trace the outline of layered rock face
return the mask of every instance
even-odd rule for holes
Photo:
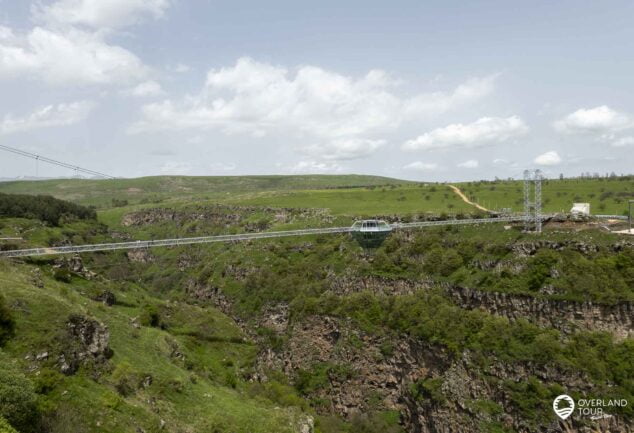
[[[619,340],[634,336],[634,305],[628,302],[624,302],[613,305],[605,305],[588,302],[579,302],[542,299],[529,296],[515,295],[505,293],[480,291],[461,287],[453,287],[446,290],[456,304],[464,308],[475,309],[483,309],[491,313],[507,317],[511,319],[525,318],[541,326],[553,327],[567,334],[573,333],[579,330],[594,331],[602,331],[611,333]]]
[[[386,337],[364,333],[349,320],[328,316],[314,316],[291,320],[289,305],[281,303],[263,306],[255,326],[268,328],[284,342],[277,350],[262,344],[252,380],[267,381],[272,371],[283,372],[291,382],[297,384],[304,372],[322,369],[326,381],[308,391],[319,412],[337,414],[347,418],[374,410],[397,410],[406,431],[414,433],[447,433],[509,430],[522,433],[593,432],[633,433],[634,429],[627,421],[617,416],[610,416],[600,419],[575,419],[565,424],[553,419],[534,422],[521,413],[507,384],[526,384],[531,376],[544,383],[565,384],[566,390],[589,396],[596,392],[596,387],[588,376],[549,365],[539,365],[528,362],[508,362],[492,357],[483,362],[470,351],[454,354],[441,346],[415,340],[405,335]],[[475,290],[427,280],[399,280],[377,277],[362,277],[352,274],[343,276],[329,275],[329,291],[339,297],[365,291],[384,296],[414,295],[418,292],[433,290],[443,293],[464,309],[479,309],[514,320],[524,318],[540,326],[559,329],[565,337],[581,330],[610,332],[619,340],[634,337],[634,309],[631,303],[612,305],[554,300],[539,297]],[[231,300],[218,289],[190,280],[186,290],[191,297],[214,304],[227,314],[231,314]],[[540,248],[565,248],[555,243],[517,246],[516,254],[530,256]],[[230,266],[222,274],[240,281],[256,270]],[[595,250],[582,243],[564,246],[592,254]],[[258,338],[252,326],[238,320],[254,339]]]
[[[447,284],[441,284],[426,280],[415,281],[409,280],[396,280],[374,277],[349,277],[333,278],[330,287],[336,295],[347,295],[363,291],[369,291],[375,294],[388,295],[411,295],[420,290],[427,290],[435,287],[440,288],[460,307],[470,309],[483,309],[490,313],[506,317],[512,320],[524,318],[538,325],[558,329],[566,334],[570,334],[580,330],[610,332],[619,340],[634,336],[634,304],[625,301],[614,305],[608,305],[589,302],[579,302],[560,300],[553,300],[530,296],[478,290]]]
[[[550,367],[537,366],[527,362],[510,365],[495,358],[485,367],[474,361],[469,350],[456,357],[440,346],[419,342],[407,337],[387,338],[368,335],[356,329],[347,321],[331,317],[311,316],[299,323],[290,324],[283,317],[283,308],[270,308],[271,314],[263,316],[262,323],[271,326],[289,339],[283,349],[277,352],[269,348],[263,349],[258,358],[258,368],[253,380],[267,381],[267,372],[282,371],[292,380],[296,380],[301,371],[313,369],[317,366],[328,366],[327,383],[312,392],[310,397],[326,403],[317,410],[324,412],[334,412],[346,418],[372,410],[397,410],[407,431],[414,433],[445,433],[482,431],[482,425],[499,425],[520,433],[542,432],[547,433],[561,432],[561,427],[557,421],[544,421],[538,426],[524,419],[511,404],[511,395],[500,384],[505,381],[524,382],[531,376],[546,382],[566,383],[568,388],[581,393],[591,393],[593,386],[591,380],[583,375]],[[633,429],[625,421],[617,417],[610,417],[584,425],[569,424],[569,432],[608,432],[631,433]],[[441,402],[436,395],[416,394],[416,385],[435,380],[443,396]],[[478,405],[485,402],[499,408],[497,412],[487,412]]]

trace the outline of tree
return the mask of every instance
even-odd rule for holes
[[[96,219],[96,213],[94,209],[82,206],[69,202],[57,199],[53,197],[41,195],[36,196],[17,194],[8,194],[0,193],[0,217],[31,218],[36,218],[55,226],[59,226],[61,217],[75,219]]]

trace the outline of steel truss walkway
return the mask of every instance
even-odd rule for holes
[[[322,228],[264,232],[184,238],[125,242],[69,246],[51,247],[0,251],[0,257],[17,257],[51,255],[103,251],[140,249],[154,247],[188,245],[210,243],[242,241],[260,239],[310,235],[348,233],[352,231],[351,227],[334,227],[330,228]],[[485,223],[516,222],[525,221],[525,216],[508,217],[433,221],[392,224],[392,229],[407,229],[433,226],[479,224]]]

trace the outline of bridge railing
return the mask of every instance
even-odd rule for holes
[[[221,235],[197,237],[154,240],[143,240],[124,242],[69,246],[47,247],[4,251],[0,251],[0,257],[18,257],[65,254],[88,252],[122,250],[142,249],[154,247],[188,245],[209,243],[243,241],[247,240],[323,234],[349,233],[354,230],[350,227],[331,227],[329,228],[320,228],[278,231]],[[507,217],[472,219],[463,219],[436,221],[424,221],[409,223],[401,223],[390,225],[394,229],[405,229],[432,226],[473,224],[523,221],[525,216],[512,216]]]
[[[601,219],[613,219],[624,220],[628,220],[628,216],[618,215],[590,215],[593,217]]]

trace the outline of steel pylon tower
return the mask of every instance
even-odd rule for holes
[[[537,170],[524,170],[524,203],[525,225],[525,230],[528,231],[534,226],[534,232],[541,233],[542,229],[542,197],[541,199],[542,186],[541,182],[542,178],[541,172],[538,168]],[[531,191],[534,194],[531,201]]]

